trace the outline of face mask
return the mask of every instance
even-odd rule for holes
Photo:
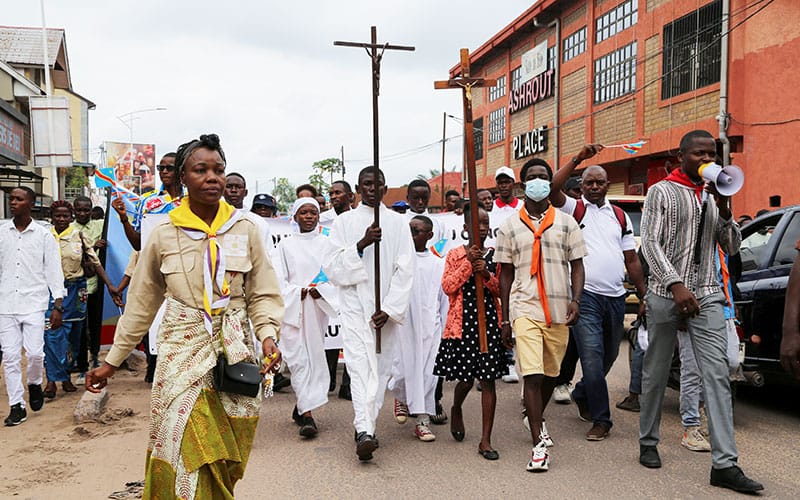
[[[537,202],[542,200],[548,197],[550,193],[550,181],[538,178],[530,180],[525,183],[525,193],[527,197]]]

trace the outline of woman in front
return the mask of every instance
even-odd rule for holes
[[[129,291],[127,307],[117,326],[114,344],[102,366],[86,374],[86,389],[97,393],[146,333],[166,294],[166,309],[158,335],[158,362],[152,390],[150,434],[147,456],[144,498],[233,498],[234,485],[243,477],[258,421],[260,396],[251,397],[214,390],[212,373],[222,353],[230,364],[256,361],[248,317],[260,342],[259,350],[267,362],[262,374],[278,368],[281,357],[275,342],[283,314],[283,304],[275,273],[267,257],[257,227],[222,199],[225,183],[225,156],[216,134],[208,134],[179,147],[176,158],[177,173],[189,193],[161,224],[155,228],[142,249]]]

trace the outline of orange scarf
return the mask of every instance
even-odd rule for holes
[[[545,316],[545,320],[548,327],[552,326],[552,321],[547,298],[543,273],[543,258],[541,248],[541,238],[544,232],[553,225],[555,217],[555,209],[551,204],[547,209],[540,225],[538,229],[534,226],[532,221],[524,205],[519,212],[521,221],[534,233],[534,241],[532,249],[531,277],[536,276],[539,296]]]

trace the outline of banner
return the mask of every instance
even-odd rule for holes
[[[29,96],[31,131],[34,153],[34,166],[39,167],[73,167],[73,161],[70,126],[69,105],[68,97],[63,96]]]
[[[116,212],[106,214],[108,225],[105,270],[111,283],[118,285],[123,276],[133,249],[124,233],[124,229]],[[107,289],[103,287],[104,292],[103,309],[103,318],[101,334],[101,345],[112,345],[117,322],[122,313],[122,309],[115,305]]]
[[[155,188],[156,179],[155,160],[155,144],[138,144],[111,142],[106,141],[104,146],[106,153],[106,168],[113,168],[115,180],[125,188],[138,194],[144,193]]]

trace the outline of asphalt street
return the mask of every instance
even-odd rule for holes
[[[608,438],[601,442],[586,442],[584,435],[591,425],[579,420],[575,405],[550,404],[545,415],[554,442],[550,472],[533,474],[525,470],[531,447],[530,436],[521,423],[520,384],[498,383],[498,404],[492,443],[501,455],[499,461],[489,462],[476,453],[480,434],[480,396],[474,389],[465,402],[466,440],[457,443],[450,435],[449,425],[431,427],[438,439],[430,443],[419,442],[413,435],[412,420],[401,426],[394,422],[391,410],[392,399],[387,396],[376,430],[381,443],[372,462],[358,463],[353,440],[352,405],[331,393],[330,403],[315,413],[320,432],[319,437],[309,440],[302,438],[290,417],[294,401],[290,388],[264,403],[261,421],[245,478],[236,489],[237,498],[257,498],[271,496],[298,498],[707,498],[735,497],[739,495],[709,485],[710,454],[691,452],[681,447],[682,429],[678,412],[678,392],[667,388],[662,425],[661,470],[649,470],[638,464],[638,414],[612,409],[614,426]],[[765,484],[764,498],[797,498],[800,494],[800,447],[796,446],[800,428],[800,389],[741,390],[735,406],[736,435],[741,465],[747,474]],[[627,395],[628,372],[627,352],[623,349],[608,381],[613,403]],[[445,405],[450,408],[453,384],[445,385]]]

